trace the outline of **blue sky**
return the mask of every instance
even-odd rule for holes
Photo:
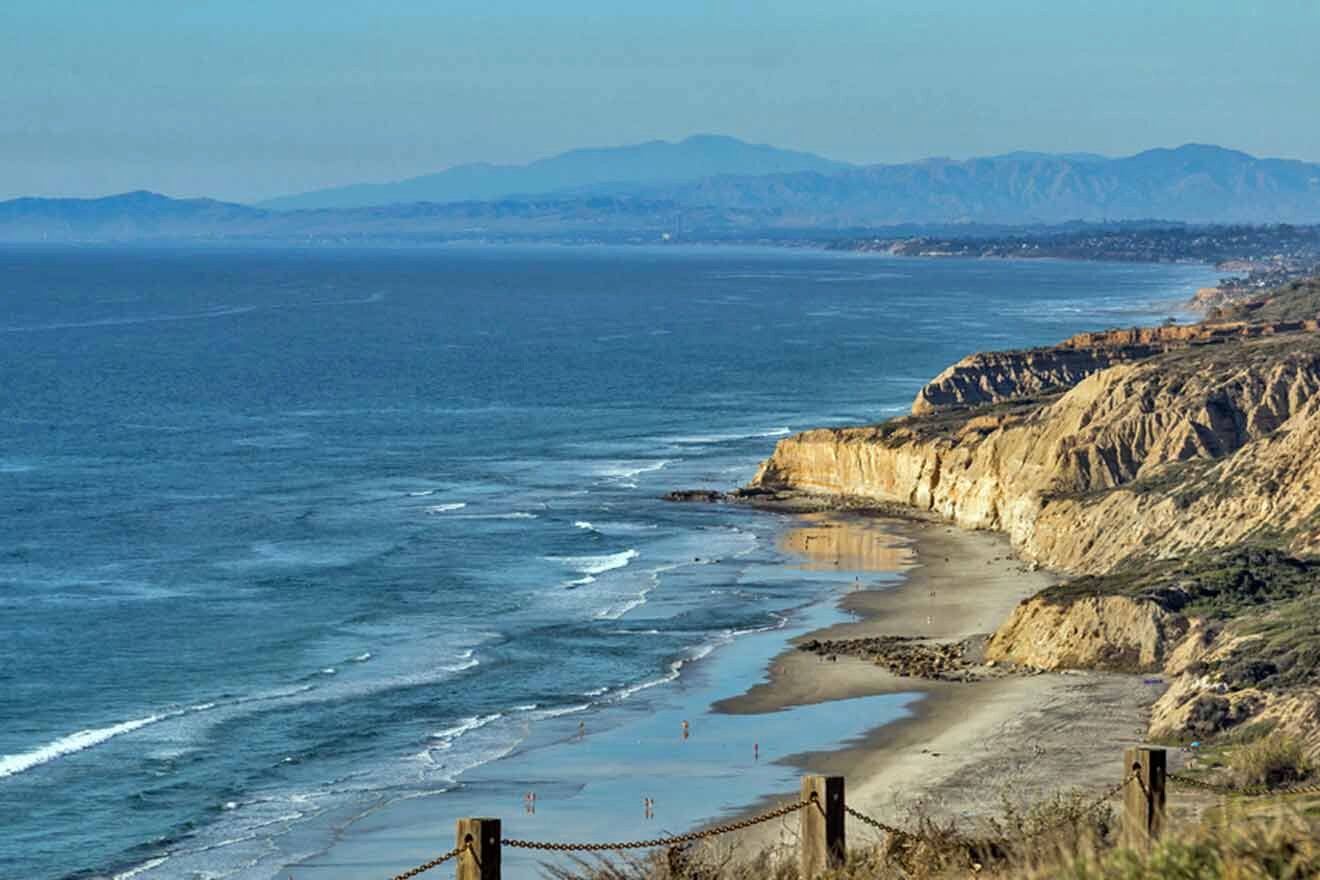
[[[138,188],[243,201],[340,183],[401,178],[471,161],[521,162],[580,146],[612,145],[713,131],[858,162],[897,162],[934,155],[963,157],[1025,149],[1122,154],[1192,141],[1217,143],[1264,155],[1320,160],[1320,3],[1315,0],[964,0],[813,0],[656,0],[481,0],[2,0],[0,9],[0,199],[20,195],[96,195]]]

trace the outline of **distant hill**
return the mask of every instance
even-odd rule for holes
[[[117,241],[159,239],[422,241],[462,239],[652,240],[667,233],[685,240],[768,236],[820,238],[887,227],[944,227],[952,230],[1145,220],[1197,224],[1320,223],[1320,165],[1292,160],[1262,159],[1220,147],[1197,145],[1151,150],[1125,158],[1027,153],[967,160],[931,159],[912,163],[763,174],[719,174],[674,182],[583,183],[591,167],[599,177],[614,178],[650,152],[652,144],[619,151],[583,151],[546,161],[561,170],[541,179],[578,182],[552,194],[454,202],[418,201],[380,206],[275,211],[202,199],[176,200],[149,193],[133,193],[101,199],[21,199],[0,204],[0,240]],[[724,149],[731,156],[759,155],[767,165],[785,159],[782,152],[709,137],[698,151],[710,162]],[[654,149],[674,162],[658,162],[652,173],[659,176],[694,167],[671,152],[684,145],[666,144]]]
[[[362,207],[414,202],[449,203],[467,201],[495,201],[517,196],[534,196],[588,189],[603,189],[617,193],[647,185],[691,181],[724,174],[763,175],[805,171],[829,173],[853,166],[807,153],[754,144],[720,135],[696,135],[676,143],[658,140],[632,146],[576,150],[525,165],[466,164],[433,174],[390,183],[351,185],[262,201],[258,207],[275,210],[295,210]]]
[[[0,203],[0,241],[128,241],[201,238],[236,235],[245,230],[260,231],[265,212],[239,205],[206,199],[174,199],[151,192],[138,191],[96,199],[58,199],[22,198]]]
[[[719,177],[677,186],[645,188],[640,196],[746,215],[780,218],[791,225],[848,227],[916,223],[1036,224],[1080,220],[1097,222],[1144,218],[1203,223],[1320,222],[1320,165],[1293,160],[1263,159],[1220,147],[1190,144],[1174,149],[1154,149],[1124,158],[1026,153],[962,161],[933,159],[898,165],[878,165],[830,173]]]

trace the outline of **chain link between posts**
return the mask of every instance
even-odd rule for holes
[[[795,802],[747,819],[715,826],[686,834],[642,840],[601,843],[568,843],[505,839],[501,840],[501,845],[516,848],[560,852],[604,852],[678,845],[695,842],[748,828],[792,814],[819,802],[814,792],[808,799]],[[1320,795],[1320,783],[1284,789],[1270,789],[1262,786],[1238,787],[1212,783],[1181,774],[1168,774],[1166,778],[1171,782],[1220,794],[1248,796],[1280,796],[1310,794]],[[1096,811],[1134,780],[1145,788],[1138,769],[1134,769],[1129,775],[1077,812],[1024,836],[1027,839],[1051,832]],[[882,822],[850,806],[844,806],[846,814],[869,826],[895,837],[933,842],[926,836]],[[472,847],[470,841],[439,857],[394,877],[390,880],[407,880],[432,869],[456,857]]]
[[[1273,796],[1277,797],[1312,794],[1320,795],[1320,784],[1314,784],[1281,789],[1274,789],[1264,786],[1236,786],[1214,783],[1181,774],[1169,774],[1167,778],[1172,782],[1188,787],[1195,788],[1226,796],[1263,797]]]
[[[678,845],[693,842],[744,829],[791,814],[818,802],[814,792],[809,799],[796,802],[747,819],[715,826],[703,830],[675,836],[645,840],[602,843],[571,843],[543,842],[514,839],[501,840],[502,845],[514,848],[564,852],[599,852]]]
[[[1058,822],[1052,823],[1028,834],[1024,835],[1022,839],[1030,839],[1053,831],[1094,812],[1104,805],[1110,799],[1120,793],[1127,784],[1135,779],[1140,782],[1138,770],[1133,770],[1130,774],[1082,809],[1073,814],[1067,816]],[[846,813],[861,822],[895,837],[919,840],[930,843],[937,843],[927,836],[884,823],[849,806],[845,806]]]
[[[392,877],[391,880],[407,880],[432,869],[456,857],[472,847],[469,841],[430,861]]]

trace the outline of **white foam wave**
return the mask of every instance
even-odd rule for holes
[[[578,521],[573,524],[577,528],[591,531],[608,536],[616,536],[656,530],[659,526],[653,523],[606,522],[596,523],[584,521]]]
[[[474,658],[469,659],[457,664],[441,666],[438,668],[442,671],[455,673],[467,670],[479,666],[481,662]]]
[[[153,715],[101,728],[83,730],[61,738],[28,752],[0,756],[0,778],[15,775],[62,757],[94,747],[116,737],[129,733],[181,713],[175,712]]]
[[[671,682],[678,678],[679,674],[678,670],[671,667],[671,671],[662,676],[620,689],[617,695],[617,700],[624,700],[642,691]]]
[[[573,589],[580,586],[588,585],[595,582],[596,578],[590,575],[586,575],[583,577],[562,582],[562,586],[569,589]]]
[[[418,491],[411,491],[406,494],[410,497],[426,497],[434,495],[439,490],[433,489],[428,490]]]
[[[433,739],[450,741],[470,731],[480,729],[504,716],[500,713],[495,713],[485,716],[472,716],[462,719],[455,726],[438,731],[432,734]]]
[[[427,512],[432,513],[443,513],[461,510],[468,505],[464,502],[451,502],[427,507]]]
[[[373,657],[372,653],[368,651],[351,658],[351,662],[358,663],[363,663],[369,661]]]
[[[690,650],[686,656],[671,661],[667,673],[659,677],[621,688],[615,696],[615,700],[624,700],[642,691],[674,681],[681,675],[681,670],[688,664],[704,659],[718,647],[732,640],[732,631],[726,631],[722,636],[711,642],[706,643]]]
[[[658,460],[643,460],[619,461],[600,466],[593,472],[598,476],[618,480],[630,480],[644,473],[649,473],[659,471],[675,461],[671,459],[660,459]]]
[[[585,575],[595,575],[624,567],[640,555],[637,550],[632,548],[617,553],[594,556],[553,556],[545,557],[547,560],[557,562],[578,572]]]
[[[712,644],[707,644],[701,646],[694,650],[686,662],[694,662],[703,659],[715,650],[716,645]]]
[[[758,439],[785,436],[791,433],[791,429],[785,425],[756,432],[742,433],[679,436],[664,438],[668,442],[683,445],[704,445],[752,439]]]
[[[594,615],[595,619],[602,620],[617,620],[636,608],[646,603],[649,590],[641,592],[634,598],[602,610]]]
[[[452,517],[450,519],[477,520],[508,520],[537,519],[540,515],[528,512],[516,511],[517,512],[485,514],[468,514]]]
[[[115,875],[111,880],[128,880],[159,866],[170,860],[168,856],[164,856],[149,860],[137,866]]]
[[[591,708],[591,703],[584,703],[575,705],[550,708],[539,711],[535,713],[535,717],[539,720],[543,720],[581,712]]]

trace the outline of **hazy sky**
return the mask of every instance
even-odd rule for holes
[[[521,162],[579,146],[612,145],[713,131],[858,162],[894,162],[934,155],[962,157],[1024,149],[1122,154],[1192,141],[1219,143],[1264,155],[1320,160],[1320,0],[720,0],[0,0],[0,199],[20,195],[96,195],[140,188],[237,200],[254,199],[340,183],[401,178],[471,161]]]

